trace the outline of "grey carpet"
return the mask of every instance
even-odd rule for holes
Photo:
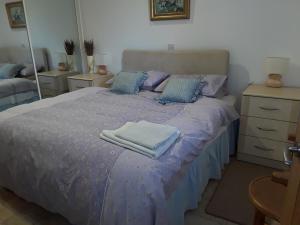
[[[250,183],[254,178],[262,176],[271,175],[274,169],[252,164],[239,161],[233,161],[226,170],[222,180],[219,184],[211,200],[206,209],[206,212],[211,215],[219,217],[242,225],[253,225],[254,208],[249,201],[248,194],[248,187]]]

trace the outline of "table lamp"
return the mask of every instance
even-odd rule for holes
[[[67,56],[65,52],[61,51],[56,51],[55,54],[55,60],[56,58],[58,68],[56,68],[60,71],[66,71],[68,70],[67,61]]]
[[[282,76],[287,75],[288,71],[289,63],[289,58],[279,57],[267,57],[264,62],[265,72],[268,76],[268,80],[266,82],[266,86],[275,88],[279,88],[283,86],[282,77]]]
[[[111,63],[111,57],[109,53],[102,53],[104,52],[97,54],[95,55],[95,59],[97,66],[97,73],[101,75],[105,75],[109,73],[108,72],[107,68]]]

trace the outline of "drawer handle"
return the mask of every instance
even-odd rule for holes
[[[276,151],[274,149],[266,148],[255,145],[254,146],[255,148],[259,150],[261,150],[267,152],[271,152]]]
[[[262,131],[269,132],[275,132],[278,130],[274,129],[271,129],[259,127],[256,128]]]
[[[262,107],[258,107],[261,109],[267,111],[277,111],[281,109],[275,108]]]

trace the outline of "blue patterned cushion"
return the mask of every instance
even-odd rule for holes
[[[202,90],[207,83],[203,81],[200,79],[191,79],[175,78],[171,78],[168,82],[162,94],[158,99],[159,103],[163,104],[175,102],[186,103],[191,103],[196,101],[202,93]]]
[[[119,74],[114,77],[113,85],[112,86],[111,91],[116,93],[123,94],[137,94],[145,81],[147,79],[147,75],[145,73],[141,72],[134,73],[124,72],[120,72]]]
[[[0,67],[0,79],[9,79],[14,77],[18,75],[18,74],[24,67],[23,65],[17,64],[4,64],[4,65]]]

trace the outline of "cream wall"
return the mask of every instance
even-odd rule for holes
[[[231,66],[229,87],[232,93],[236,94],[241,92],[249,82],[262,83],[265,79],[262,68],[262,63],[265,56],[285,56],[291,58],[291,67],[289,75],[285,80],[287,85],[294,86],[300,86],[300,31],[299,27],[300,15],[300,0],[191,0],[191,20],[153,22],[149,21],[149,0],[85,0],[81,1],[82,24],[85,37],[94,39],[98,53],[108,52],[112,57],[112,64],[110,68],[114,73],[121,70],[121,53],[125,48],[144,49],[167,49],[167,44],[175,44],[176,49],[226,48],[231,51]]]
[[[28,47],[29,43],[28,42],[27,32],[26,28],[11,29],[9,23],[6,11],[5,4],[5,3],[9,2],[13,2],[16,0],[0,0],[0,47],[9,46],[19,46],[19,47],[23,46]]]

